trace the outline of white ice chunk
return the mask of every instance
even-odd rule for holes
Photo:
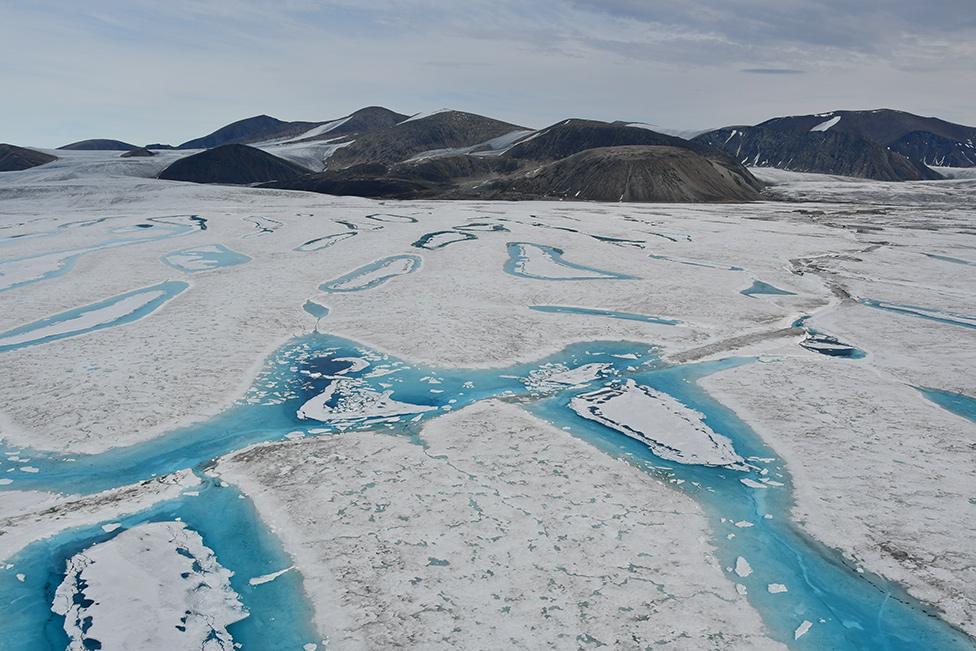
[[[182,523],[169,521],[144,524],[125,531],[108,541],[96,544],[68,559],[65,578],[56,591],[51,611],[65,616],[64,628],[69,638],[69,651],[85,651],[95,639],[105,651],[129,649],[206,649],[210,651],[229,651],[234,648],[227,626],[248,616],[230,583],[231,572],[219,564],[212,550],[205,546],[200,536]]]
[[[433,406],[400,402],[392,398],[392,389],[382,393],[359,386],[356,382],[351,383],[348,390],[342,388],[346,382],[341,378],[331,384],[323,392],[304,403],[297,413],[300,419],[311,419],[323,422],[357,421],[365,419],[417,414],[438,409]],[[334,407],[329,405],[337,391],[341,392]]]
[[[294,569],[294,565],[293,565],[278,571],[249,579],[248,583],[251,585],[259,585],[270,582],[282,575]]]
[[[736,560],[735,569],[735,573],[740,577],[744,578],[750,576],[752,573],[752,568],[748,561],[743,556],[738,556]]]
[[[794,639],[797,640],[808,632],[812,625],[811,621],[805,620],[797,627],[794,633]]]
[[[735,451],[730,439],[714,431],[704,423],[702,414],[688,407],[669,395],[649,387],[637,385],[633,380],[628,380],[621,388],[608,387],[572,398],[570,406],[577,414],[625,434],[648,445],[657,456],[684,464],[730,467],[739,470],[745,470],[744,461]]]

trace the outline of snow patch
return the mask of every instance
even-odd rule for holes
[[[840,121],[842,116],[836,116],[823,122],[822,122],[810,129],[811,132],[824,132],[830,129],[836,125]]]

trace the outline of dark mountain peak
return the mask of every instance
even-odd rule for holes
[[[309,173],[307,169],[257,148],[237,143],[232,143],[214,148],[177,160],[159,174],[159,178],[169,180],[188,181],[201,183],[237,184],[241,185],[296,178]]]
[[[838,116],[803,116],[812,127],[805,129],[792,126],[785,128],[777,122],[768,122],[752,127],[728,127],[696,136],[695,141],[723,149],[728,154],[745,165],[868,178],[887,181],[920,180],[942,178],[938,174],[924,165],[872,140],[834,128],[838,123],[830,123]],[[826,128],[816,129],[821,124]]]
[[[51,162],[58,159],[55,156],[34,150],[0,142],[0,172],[24,170]]]
[[[912,180],[941,178],[926,165],[976,167],[976,128],[888,108],[869,110],[840,110],[823,113],[772,118],[752,127],[728,127],[707,133],[696,139],[724,149],[739,159],[757,165],[783,166],[789,169],[866,177],[882,180]]]
[[[361,108],[353,112],[349,117],[362,116],[388,116],[397,117],[401,121],[408,118],[408,115],[398,113],[385,107],[375,105]]]
[[[357,135],[352,143],[336,151],[329,160],[329,169],[345,168],[365,163],[396,164],[426,151],[470,147],[525,128],[509,123],[464,111],[442,110],[412,116],[398,122],[392,126]]]
[[[311,135],[299,140],[315,140],[332,139],[342,136],[365,133],[392,127],[404,120],[407,116],[379,106],[370,106],[358,110],[342,118],[326,122],[320,124],[320,129],[311,129]]]
[[[89,139],[68,144],[57,148],[60,150],[95,150],[118,151],[130,151],[138,148],[138,146],[122,141],[110,139]]]
[[[703,153],[709,148],[704,145],[654,131],[643,126],[634,126],[630,123],[616,122],[612,123],[586,119],[573,118],[558,122],[523,139],[511,147],[504,155],[513,158],[545,161],[561,159],[588,149],[607,147],[639,145],[650,146],[654,145],[679,147]]]
[[[567,157],[502,178],[486,185],[481,195],[490,198],[532,198],[555,197],[578,200],[660,202],[720,202],[757,200],[762,186],[748,171],[716,152],[704,156],[687,148],[664,145],[623,145],[587,149]]]
[[[236,121],[218,129],[208,135],[182,143],[178,148],[185,149],[211,148],[226,144],[237,143],[247,143],[298,134],[322,123],[310,122],[288,122],[263,114]]]
[[[412,129],[432,128],[432,126],[451,125],[458,127],[472,128],[507,129],[507,132],[526,129],[523,127],[477,114],[453,109],[440,109],[433,111],[415,114],[399,122],[397,126]]]
[[[976,128],[949,122],[933,117],[925,117],[894,109],[882,108],[870,110],[840,110],[817,114],[777,117],[755,125],[790,132],[798,132],[815,130],[843,132],[870,140],[883,145],[891,145],[909,133],[918,132],[928,132],[939,137],[963,142],[976,138]]]

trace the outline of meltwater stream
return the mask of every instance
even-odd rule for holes
[[[697,379],[757,359],[741,358],[666,367],[646,345],[624,342],[578,343],[538,362],[497,369],[436,369],[415,365],[338,337],[317,333],[297,338],[279,350],[250,390],[234,407],[209,421],[146,442],[93,455],[62,455],[22,449],[1,449],[0,477],[11,480],[0,489],[42,490],[88,494],[193,467],[204,480],[204,488],[115,521],[125,528],[151,521],[182,519],[215,553],[219,562],[235,573],[234,587],[251,615],[228,629],[243,648],[259,648],[299,648],[315,638],[309,606],[302,593],[300,573],[289,572],[272,581],[252,586],[248,579],[285,569],[290,564],[247,500],[203,474],[209,461],[253,443],[303,435],[341,435],[343,431],[367,429],[414,437],[420,444],[423,421],[487,398],[519,400],[532,412],[611,455],[618,456],[696,499],[709,519],[719,560],[739,589],[761,613],[772,636],[797,649],[973,649],[973,640],[944,623],[898,587],[848,564],[839,554],[811,540],[790,522],[791,481],[780,460],[747,425],[698,386]],[[631,386],[630,380],[679,406],[682,414],[698,412],[702,424],[730,442],[744,462],[742,469],[693,465],[655,456],[647,444],[582,416],[569,407],[572,399],[605,387]],[[50,611],[52,592],[65,576],[65,559],[113,536],[97,525],[68,530],[25,547],[0,574],[0,599],[7,611],[0,629],[3,649],[64,649],[63,618]],[[639,433],[654,438],[654,430]]]

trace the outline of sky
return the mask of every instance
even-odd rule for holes
[[[976,126],[976,0],[412,0],[0,0],[0,142],[49,148],[86,138],[114,138],[137,144],[183,142],[241,118],[265,113],[286,120],[320,121],[341,117],[363,106],[381,105],[406,114],[445,108],[470,111],[530,127],[541,127],[569,117],[646,122],[674,129],[704,129],[736,124],[753,124],[773,116],[888,107]]]

